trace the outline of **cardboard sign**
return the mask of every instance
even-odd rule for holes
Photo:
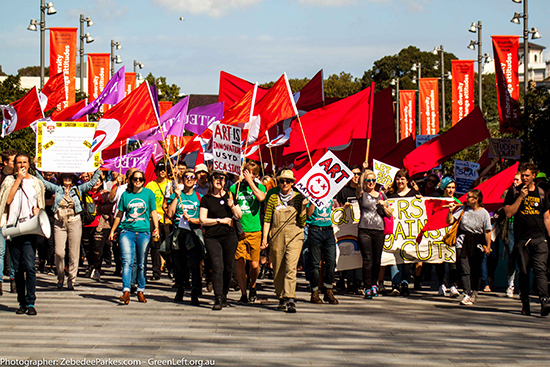
[[[376,175],[376,179],[378,184],[384,185],[391,186],[396,174],[400,169],[374,159],[373,160],[373,170]]]
[[[238,175],[241,175],[242,150],[241,149],[241,136],[242,128],[235,126],[227,125],[219,123],[215,123],[213,127],[213,138],[212,142],[213,160],[213,166],[214,170],[219,170]]]
[[[521,140],[517,139],[496,139],[490,139],[490,142],[493,147],[493,151],[489,150],[489,158],[494,158],[493,152],[498,155],[499,158],[506,159],[512,159],[516,160],[520,159],[521,155]]]
[[[353,176],[352,171],[335,156],[331,151],[327,151],[319,161],[295,184],[295,188],[312,202],[317,208],[321,208],[327,205],[330,200],[350,181]]]
[[[480,169],[480,165],[478,163],[466,161],[459,160],[455,160],[454,163],[455,168],[454,175],[456,183],[456,193],[463,194],[467,192],[471,189],[474,182],[479,176],[477,171]]]
[[[96,127],[96,122],[67,122],[39,121],[37,125],[36,140],[36,144],[37,170],[49,172],[91,172],[96,170],[100,164],[100,154],[95,154],[93,158],[88,160],[90,153],[90,149]]]

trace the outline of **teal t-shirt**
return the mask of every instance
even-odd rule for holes
[[[124,191],[117,205],[117,209],[125,213],[124,218],[120,224],[120,228],[135,232],[150,232],[150,215],[152,211],[156,210],[156,200],[155,195],[149,188],[144,188],[138,193],[131,193],[127,191]]]
[[[333,200],[331,199],[327,206],[320,209],[316,207],[312,215],[308,217],[306,223],[312,225],[324,227],[332,225],[331,216],[333,205]],[[310,202],[307,204],[308,209],[310,205],[315,205]]]
[[[180,196],[181,200],[177,199],[173,192],[167,200],[168,205],[172,205],[171,204],[173,200],[177,200],[176,211],[175,213],[174,224],[177,228],[178,226],[183,214],[183,210],[185,210],[188,216],[193,219],[198,219],[199,215],[200,199],[202,199],[202,195],[197,192],[193,190],[191,194],[187,195],[182,192]],[[189,224],[192,229],[200,227],[195,225]]]
[[[257,232],[262,230],[260,216],[261,202],[256,197],[247,182],[243,181],[240,186],[238,194],[235,201],[240,207],[242,212],[242,216],[240,220],[244,232]],[[256,184],[259,190],[265,193],[267,188],[262,184]],[[237,183],[229,187],[234,196],[237,188]]]

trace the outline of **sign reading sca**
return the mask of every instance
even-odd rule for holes
[[[217,123],[215,123],[213,127],[213,141],[212,145],[213,155],[213,164],[214,170],[219,170],[238,175],[241,175],[241,162],[242,158],[241,143],[241,128],[239,127]]]
[[[480,167],[479,163],[472,162],[459,160],[455,160],[454,163],[455,168],[454,175],[456,183],[456,192],[462,194],[463,194],[469,191],[475,181],[479,176],[478,171]]]
[[[330,200],[350,181],[353,175],[350,169],[337,158],[331,151],[327,151],[319,161],[296,183],[295,188],[312,202],[317,208],[321,208],[327,205]]]
[[[377,160],[373,159],[373,171],[376,176],[377,183],[384,185],[391,186],[396,174],[400,169]]]

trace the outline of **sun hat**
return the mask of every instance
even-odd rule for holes
[[[203,163],[199,164],[198,163],[195,167],[195,173],[198,174],[200,172],[204,172],[208,173],[208,169],[207,166]]]
[[[291,179],[289,180],[295,181],[295,178],[293,173],[292,170],[287,169],[283,169],[279,174],[277,178],[278,180],[281,179]]]

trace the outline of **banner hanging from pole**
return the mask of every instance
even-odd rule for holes
[[[416,119],[416,90],[400,90],[400,107],[400,141],[412,135],[413,139],[415,136],[415,131],[416,127],[415,123]]]
[[[492,36],[496,78],[499,115],[499,119],[502,133],[515,131],[512,127],[519,118],[519,81],[518,72],[519,64],[518,60],[519,36]]]
[[[475,76],[474,69],[474,60],[452,60],[452,124],[453,126],[459,121],[470,113],[474,108],[474,80]]]
[[[75,92],[76,88],[75,84],[76,70],[77,40],[77,28],[50,28],[50,75],[54,75],[62,72],[64,77],[65,91],[65,100],[57,106],[58,110],[63,109],[75,103]]]
[[[125,75],[125,97],[133,91],[136,87],[136,73],[134,72],[126,72]]]
[[[88,53],[88,87],[89,103],[97,98],[103,90],[110,78],[110,53]],[[105,112],[104,106],[100,106],[99,112]]]
[[[438,82],[438,78],[420,78],[419,83],[421,111],[421,126],[420,135],[431,135],[438,134],[439,130],[439,101]]]

